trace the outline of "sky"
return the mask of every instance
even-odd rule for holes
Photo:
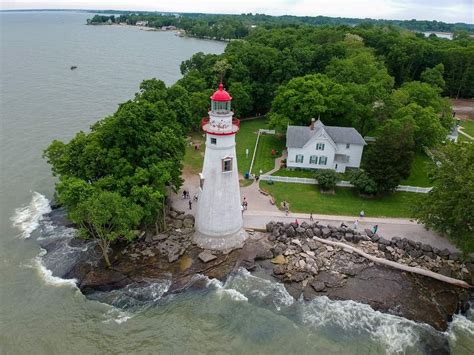
[[[474,23],[474,0],[236,0],[232,1],[226,0],[219,1],[211,0],[76,0],[0,0],[0,8],[4,10],[11,9],[105,9],[132,10],[143,10],[173,12],[231,13],[237,14],[244,13],[261,13],[273,15],[319,16],[369,18],[435,20],[447,22],[457,22]]]

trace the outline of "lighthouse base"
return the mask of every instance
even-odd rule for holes
[[[221,236],[210,236],[196,231],[193,237],[196,244],[203,249],[207,249],[223,251],[229,251],[233,249],[241,248],[248,237],[248,235],[243,228],[232,234]]]

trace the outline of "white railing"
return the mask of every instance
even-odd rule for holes
[[[312,184],[318,184],[317,179],[307,178],[291,177],[283,176],[261,175],[259,180],[265,181],[282,182],[289,183]],[[412,192],[419,193],[428,193],[433,187],[421,187],[400,185],[396,188],[396,191]],[[351,188],[355,186],[348,181],[340,181],[336,183],[336,186],[340,187],[344,187]]]
[[[263,134],[267,134],[274,135],[276,133],[275,130],[263,129],[259,129],[259,133]]]
[[[430,190],[431,192],[432,187],[422,187],[412,186],[400,185],[395,189],[398,191],[412,192],[419,193],[428,193]]]

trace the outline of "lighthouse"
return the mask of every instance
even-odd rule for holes
[[[242,245],[247,236],[243,228],[242,208],[240,198],[240,191],[235,138],[240,126],[240,121],[232,116],[231,103],[232,98],[221,83],[218,90],[211,97],[211,109],[209,113],[209,117],[202,120],[202,127],[206,135],[206,144],[203,168],[200,178],[200,187],[196,215],[194,240],[202,248],[218,250],[228,250]]]

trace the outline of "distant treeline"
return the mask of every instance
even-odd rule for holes
[[[474,39],[468,31],[455,31],[452,41],[439,38],[433,35],[429,37],[390,25],[379,25],[390,21],[373,20],[355,25],[324,25],[316,26],[305,24],[295,24],[296,21],[323,20],[336,22],[351,19],[339,19],[323,17],[319,18],[287,16],[278,17],[246,14],[240,15],[169,14],[147,13],[127,13],[116,16],[95,15],[89,22],[94,23],[103,23],[109,21],[134,25],[139,21],[148,21],[147,26],[158,28],[171,25],[185,30],[188,35],[199,37],[218,39],[242,39],[281,51],[281,57],[274,59],[283,64],[293,60],[297,69],[295,74],[322,72],[325,66],[334,58],[341,57],[341,42],[349,32],[360,36],[366,47],[372,48],[377,57],[385,64],[389,73],[395,80],[395,84],[399,86],[408,81],[419,80],[422,71],[442,63],[444,67],[443,75],[445,83],[443,90],[444,94],[453,97],[474,97]],[[417,24],[444,23],[434,21],[400,21],[405,24]],[[313,63],[306,68],[298,68],[308,62]],[[253,55],[260,51],[260,57],[265,50],[256,49]],[[289,73],[293,70],[281,69],[283,73]],[[473,25],[463,25],[470,30]],[[278,85],[286,80],[277,80]],[[359,22],[363,20],[352,19]],[[325,44],[316,45],[320,42]]]
[[[474,33],[474,25],[463,23],[447,23],[439,21],[413,20],[386,20],[347,18],[319,16],[314,17],[282,16],[274,16],[258,14],[224,15],[191,13],[179,14],[140,12],[103,11],[105,13],[114,15],[96,15],[91,19],[91,23],[103,23],[110,20],[115,23],[125,23],[134,25],[138,21],[148,21],[148,26],[157,28],[172,25],[185,30],[191,35],[221,39],[233,39],[245,37],[254,27],[261,26],[267,28],[306,25],[344,25],[353,26],[365,24],[396,26],[414,31],[425,32],[449,32],[466,31]]]

